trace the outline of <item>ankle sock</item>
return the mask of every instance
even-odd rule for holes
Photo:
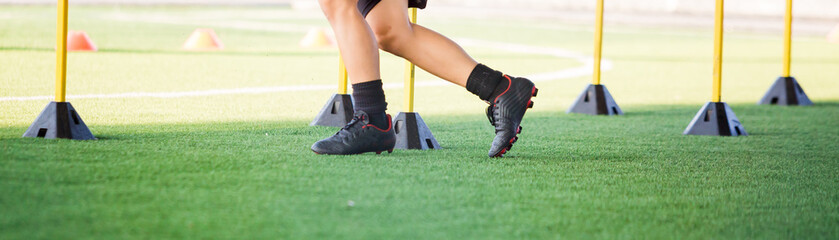
[[[387,129],[389,126],[389,122],[386,114],[387,104],[383,90],[381,80],[376,80],[372,81],[355,84],[352,84],[353,92],[352,94],[354,103],[354,111],[363,111],[367,113],[370,119],[370,124],[382,129]]]
[[[387,130],[389,127],[389,120],[387,114],[383,112],[379,113],[371,114],[368,114],[368,115],[370,119],[369,123],[383,130]]]
[[[510,79],[506,79],[508,78],[502,76],[501,80],[499,82],[496,86],[491,95],[488,101],[492,102],[494,99],[502,94],[507,91],[509,86],[510,86]]]
[[[466,88],[468,91],[478,96],[482,100],[489,102],[507,89],[508,81],[501,72],[492,69],[482,64],[478,64],[473,70],[467,81]]]

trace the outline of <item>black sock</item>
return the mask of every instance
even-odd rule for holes
[[[494,99],[503,93],[507,91],[510,86],[511,82],[512,81],[503,75],[502,76],[502,77],[498,84],[497,83],[496,88],[495,88],[490,96],[490,102],[494,101]]]
[[[363,111],[367,113],[370,118],[370,124],[383,129],[387,129],[389,126],[389,122],[386,114],[387,104],[383,90],[381,80],[376,80],[372,81],[355,84],[352,84],[353,91],[354,111]]]
[[[466,88],[468,91],[478,96],[480,99],[488,102],[496,96],[501,94],[505,89],[506,91],[508,81],[501,81],[506,79],[502,73],[492,69],[482,64],[478,64],[473,70],[467,81]]]

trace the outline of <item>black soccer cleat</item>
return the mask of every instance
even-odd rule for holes
[[[509,151],[518,139],[517,135],[522,131],[520,124],[526,110],[533,107],[533,103],[531,98],[536,96],[538,91],[533,82],[525,78],[514,78],[504,75],[508,85],[507,89],[493,100],[487,110],[487,116],[490,122],[495,128],[496,136],[493,141],[489,153],[489,157],[501,157]]]
[[[390,115],[387,115],[388,121],[388,129],[381,129],[369,123],[369,115],[362,111],[357,111],[350,122],[333,136],[316,142],[310,149],[317,154],[336,155],[349,155],[360,154],[368,152],[376,152],[378,155],[385,151],[389,153],[393,151],[396,141],[396,136],[392,126],[392,121]]]

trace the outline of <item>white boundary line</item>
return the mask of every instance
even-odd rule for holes
[[[558,48],[540,47],[519,44],[498,42],[465,38],[459,38],[455,41],[464,46],[481,47],[517,53],[544,55],[560,58],[569,58],[583,64],[582,66],[557,71],[531,74],[523,76],[537,82],[573,78],[591,75],[593,70],[593,57]],[[110,99],[133,98],[175,98],[208,96],[275,93],[286,92],[319,91],[335,89],[335,85],[300,85],[296,86],[282,86],[224,89],[217,89],[193,91],[171,92],[131,92],[125,93],[103,94],[68,95],[67,99]],[[300,28],[294,27],[265,28],[259,27],[245,27],[246,22],[237,22],[237,24],[226,24],[222,27],[240,28],[256,30],[299,31]],[[17,97],[0,97],[0,102],[17,101],[50,100],[54,96],[21,96]],[[415,87],[443,86],[452,84],[442,80],[424,80],[415,82]],[[611,70],[613,66],[611,60],[603,59],[601,69],[605,71]],[[390,83],[383,85],[385,89],[403,88],[403,83]],[[167,21],[153,21],[159,23],[174,23]]]

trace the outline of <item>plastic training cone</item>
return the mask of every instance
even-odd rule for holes
[[[67,48],[68,51],[97,51],[97,47],[95,45],[89,37],[87,33],[83,31],[68,31]]]
[[[828,41],[834,43],[839,43],[839,24],[828,34],[827,39]]]
[[[302,47],[325,47],[334,46],[334,41],[329,37],[324,29],[320,28],[314,28],[310,30],[300,42],[299,45]]]
[[[224,48],[222,43],[217,36],[213,29],[207,29],[199,28],[194,31],[186,41],[183,46],[183,50],[200,51],[208,51],[221,50]]]

